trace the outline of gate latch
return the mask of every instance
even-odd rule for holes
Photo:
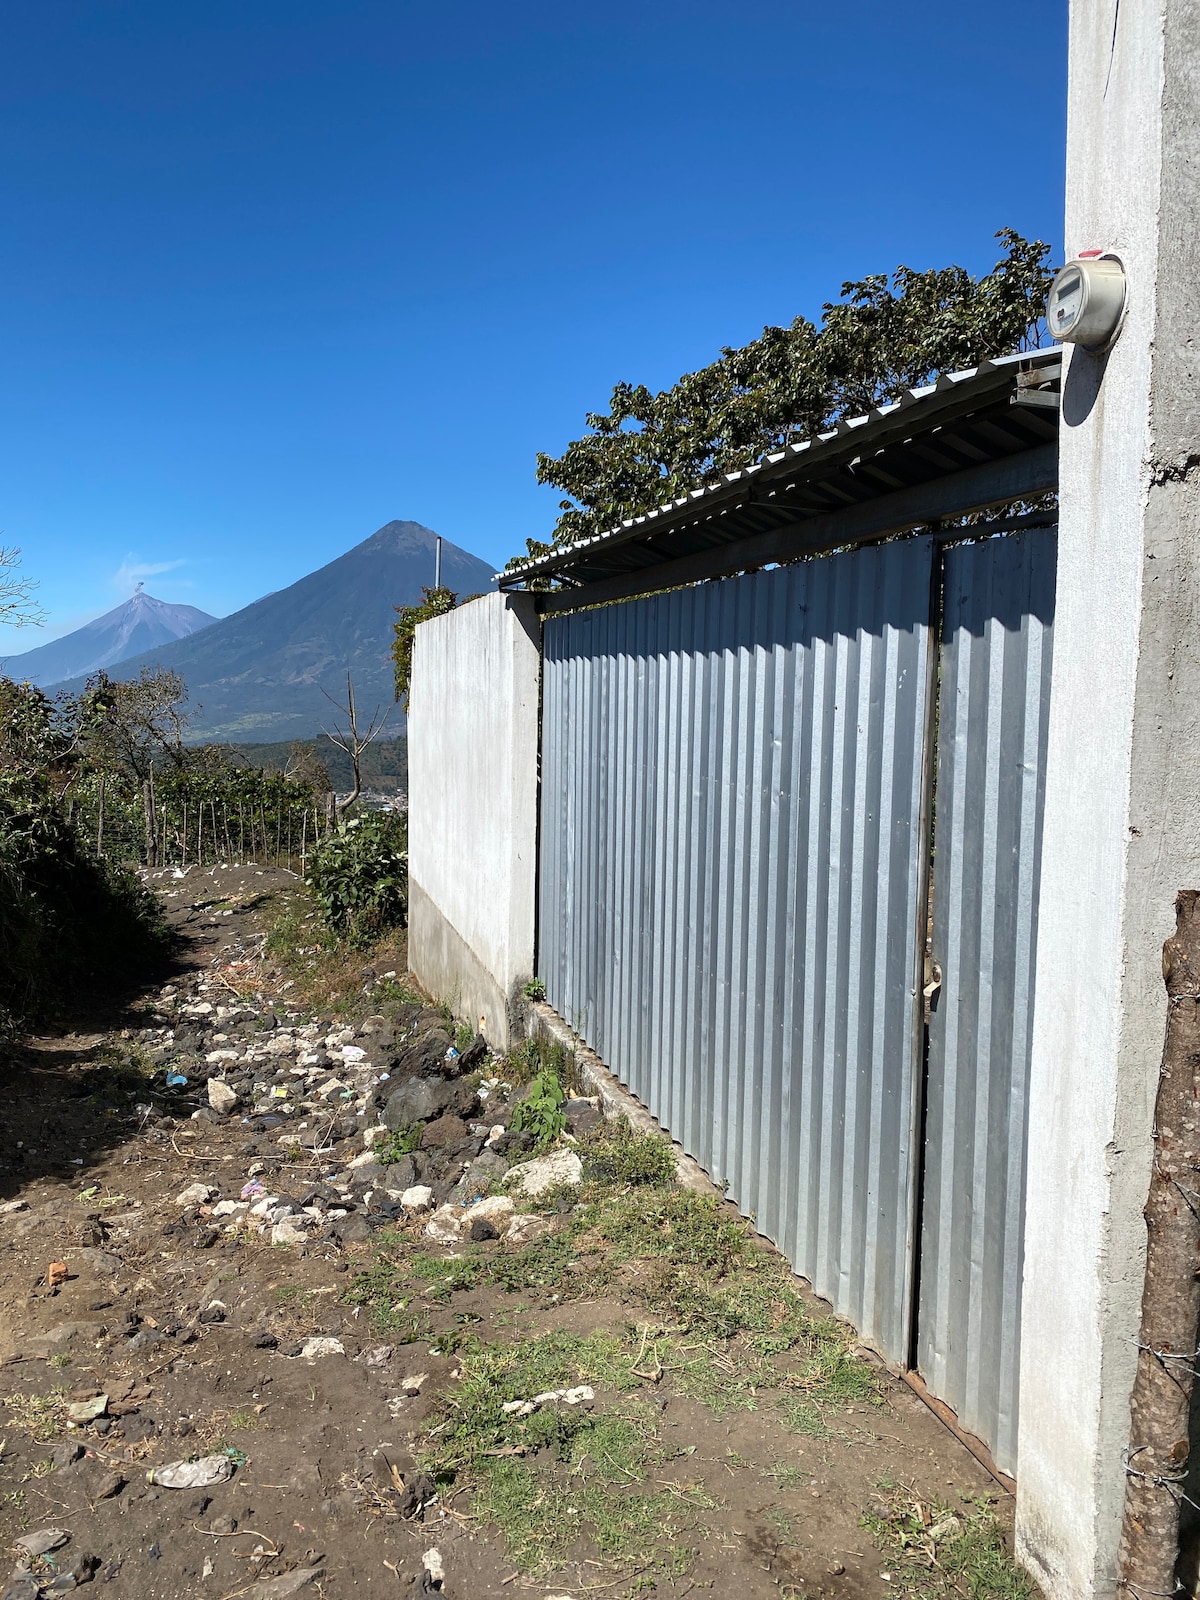
[[[936,1005],[936,1000],[942,984],[943,976],[940,965],[927,950],[924,959],[923,1008],[924,1023],[928,1025],[931,1019],[931,1014]]]

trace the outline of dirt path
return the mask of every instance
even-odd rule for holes
[[[7,1597],[30,1600],[90,1581],[129,1600],[305,1594],[402,1596],[441,1592],[461,1600],[600,1594],[874,1597],[896,1592],[1022,1594],[1001,1547],[1010,1505],[981,1467],[904,1387],[883,1374],[719,1201],[662,1181],[661,1151],[615,1133],[583,1102],[568,1106],[574,1135],[557,1146],[558,1180],[538,1196],[507,1168],[530,1157],[531,1136],[506,1131],[518,1094],[505,1088],[539,1063],[495,1061],[379,971],[356,973],[354,994],[315,1016],[288,1008],[294,981],[261,954],[266,920],[294,879],[252,868],[153,879],[186,943],[173,981],[89,1033],[36,1040],[0,1081],[0,1539],[14,1562]],[[217,1459],[218,1482],[192,1489],[151,1480],[172,1463]],[[52,1532],[69,1536],[35,1558],[18,1541]]]

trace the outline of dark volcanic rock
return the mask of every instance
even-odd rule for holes
[[[446,1055],[453,1045],[453,1040],[443,1027],[435,1026],[422,1033],[399,1053],[398,1062],[400,1069],[415,1076],[437,1073],[457,1073],[460,1057],[446,1061]]]
[[[466,1125],[460,1118],[446,1114],[426,1124],[422,1132],[422,1147],[428,1149],[446,1147],[460,1143],[469,1135]]]
[[[469,1073],[477,1070],[482,1066],[488,1050],[486,1039],[481,1033],[477,1033],[471,1044],[459,1058],[458,1067],[461,1073]]]
[[[589,1100],[580,1098],[567,1099],[562,1108],[569,1131],[577,1135],[590,1131],[601,1123],[603,1115],[599,1108]]]
[[[385,1106],[383,1121],[393,1131],[437,1117],[455,1097],[456,1086],[440,1078],[418,1077],[405,1082],[390,1095]]]

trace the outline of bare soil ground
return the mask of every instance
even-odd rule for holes
[[[602,1595],[877,1598],[896,1592],[1014,1597],[1029,1591],[1003,1552],[1011,1506],[994,1481],[908,1389],[885,1373],[722,1201],[655,1180],[641,1148],[574,1110],[584,1180],[490,1207],[497,1226],[471,1229],[474,1194],[513,1185],[503,1167],[528,1156],[528,1136],[495,1134],[512,1120],[517,1067],[475,1051],[445,1061],[454,1029],[378,969],[338,956],[352,982],[317,1014],[293,1000],[329,953],[300,957],[295,913],[287,965],[262,952],[265,928],[297,886],[289,875],[236,867],[153,878],[182,941],[170,980],[68,1035],[36,1039],[3,1068],[0,1143],[0,1542],[9,1552],[12,1600],[30,1600],[87,1582],[128,1599],[445,1594],[463,1600]],[[389,1130],[376,1161],[367,1147],[390,1093],[419,1079],[446,1102]],[[190,1490],[154,1482],[156,1468],[219,1455],[223,1480]],[[464,1218],[459,1237],[430,1238],[430,1213],[399,1200],[422,1184]],[[224,1112],[209,1106],[208,1078],[227,1082],[238,1103]],[[70,1536],[36,1557],[18,1542],[49,1529]]]

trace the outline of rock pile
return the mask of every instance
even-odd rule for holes
[[[379,1227],[430,1210],[429,1238],[456,1241],[464,1224],[477,1238],[528,1237],[532,1219],[513,1215],[513,1202],[473,1204],[534,1143],[531,1134],[508,1130],[519,1092],[486,1071],[494,1063],[481,1034],[460,1054],[437,1011],[412,1002],[352,1025],[328,1018],[305,1021],[296,1013],[209,998],[203,983],[190,995],[168,985],[158,997],[158,1025],[143,1034],[151,1059],[179,1080],[178,1093],[200,1100],[192,1119],[227,1125],[240,1122],[247,1135],[242,1154],[253,1158],[229,1187],[195,1182],[177,1196],[182,1230],[210,1230],[213,1239],[246,1232],[268,1236],[273,1244],[362,1243]],[[524,1190],[530,1197],[555,1184],[579,1181],[579,1160],[570,1151],[559,1151],[543,1175],[540,1162],[524,1163]],[[597,1115],[593,1101],[580,1101],[576,1114],[581,1128]]]

